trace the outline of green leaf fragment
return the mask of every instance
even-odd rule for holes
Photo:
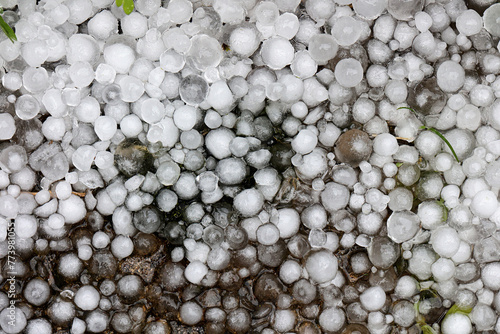
[[[436,331],[429,325],[425,325],[421,327],[422,333],[425,334],[436,334]]]
[[[125,0],[116,0],[116,5],[117,7],[121,7],[123,5],[123,1]]]
[[[447,145],[450,149],[457,162],[461,163],[460,162],[456,153],[449,141],[445,138],[443,134],[442,134],[437,130],[435,128],[426,126],[422,126],[421,129],[427,130],[432,132],[439,136]]]
[[[133,12],[134,8],[134,1],[132,0],[124,0],[123,8],[125,13],[126,14],[128,15]]]
[[[0,17],[0,26],[2,30],[12,43],[14,43],[14,41],[17,41],[17,38],[12,28],[6,23],[2,17]]]

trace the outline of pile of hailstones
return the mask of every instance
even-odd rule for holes
[[[499,333],[500,287],[500,208],[497,197],[500,185],[500,80],[499,26],[500,5],[488,0],[438,0],[424,6],[423,1],[348,0],[202,1],[172,0],[162,6],[160,0],[136,0],[134,12],[127,16],[110,0],[21,1],[5,0],[3,18],[15,29],[18,41],[13,43],[2,35],[0,45],[0,139],[0,252],[4,292],[0,292],[0,325],[3,333],[136,333],[159,334],[180,331],[179,326],[209,333],[419,333]]]

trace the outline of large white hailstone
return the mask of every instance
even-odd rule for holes
[[[460,239],[458,234],[455,229],[450,227],[444,226],[440,227],[433,231],[430,241],[435,252],[442,257],[449,258],[456,254],[460,246]]]
[[[456,26],[458,31],[462,34],[466,36],[471,36],[479,33],[483,27],[483,21],[481,16],[473,9],[470,9],[463,12],[457,17],[456,22]]]
[[[3,331],[8,334],[21,333],[26,326],[27,325],[27,321],[26,317],[24,313],[20,308],[16,307],[15,306],[13,311],[10,307],[6,307],[0,314],[0,325]],[[11,318],[14,317],[15,321],[13,323]]]
[[[129,256],[133,253],[134,247],[132,240],[128,237],[123,235],[119,235],[115,237],[111,243],[111,250],[113,254],[116,258],[121,259],[125,258]]]
[[[438,86],[445,92],[452,93],[458,91],[462,87],[465,82],[465,71],[459,63],[449,60],[442,63],[439,67],[436,74],[437,82]]]
[[[211,154],[216,158],[220,160],[231,156],[230,143],[236,136],[230,129],[223,127],[210,131],[205,138],[205,143],[206,147]]]
[[[336,332],[340,330],[344,326],[345,320],[345,315],[343,310],[337,307],[330,307],[323,310],[319,317],[319,323],[321,327],[325,330],[329,332]]]
[[[397,140],[394,136],[388,133],[385,133],[378,135],[374,138],[373,143],[373,151],[377,154],[384,156],[390,156],[394,154],[398,151],[399,147]]]
[[[309,274],[310,278],[317,283],[325,283],[330,281],[334,279],[337,273],[338,269],[338,263],[337,259],[331,252],[324,250],[313,253],[310,255],[306,261],[306,269]]]
[[[286,310],[276,310],[273,322],[273,328],[279,332],[282,333],[292,331],[296,321],[296,315],[295,311],[288,309]]]
[[[195,302],[190,301],[185,303],[180,307],[179,314],[181,320],[184,324],[192,326],[195,325],[202,320],[203,314],[203,309]]]
[[[496,194],[489,190],[484,190],[477,193],[474,197],[470,206],[472,213],[477,216],[481,218],[488,218],[496,212],[498,205],[498,200]]]
[[[94,287],[89,285],[85,285],[80,288],[76,293],[74,299],[75,304],[81,309],[85,311],[95,310],[99,304],[100,299],[100,295],[98,291]]]
[[[294,151],[300,154],[307,154],[311,152],[316,146],[318,142],[317,136],[311,131],[307,129],[302,129],[292,141],[292,147]]]
[[[440,282],[446,281],[454,277],[455,271],[455,265],[453,261],[449,259],[444,258],[440,258],[440,259],[433,263],[431,267],[432,273],[435,280],[435,281]]]
[[[349,201],[350,192],[349,192],[348,188],[343,185],[334,182],[330,182],[325,185],[325,189],[321,192],[321,202],[327,211],[332,212],[345,208]]]
[[[295,209],[291,208],[284,208],[278,210],[278,215],[277,219],[272,221],[277,227],[279,231],[280,238],[285,239],[289,238],[295,235],[298,231],[300,227],[300,218],[299,214]]]
[[[441,326],[441,330],[442,334],[471,334],[473,330],[471,322],[468,316],[464,314],[460,313],[455,313],[447,316],[444,319]]]
[[[256,215],[261,210],[264,203],[264,196],[256,189],[252,188],[244,190],[237,195],[234,199],[234,205],[235,209],[239,211],[244,217],[250,217]]]
[[[261,50],[261,53],[263,61],[268,67],[274,70],[279,70],[292,63],[294,56],[294,48],[290,42],[286,39],[282,37],[273,37],[263,42]]]
[[[33,237],[36,233],[38,228],[38,224],[36,219],[35,216],[31,215],[18,215],[15,220],[15,230],[16,236],[20,238],[24,238],[24,239]]]
[[[205,264],[200,261],[192,261],[186,268],[184,272],[184,274],[187,280],[191,283],[195,284],[199,284],[208,272],[208,268]]]
[[[230,111],[230,109],[234,102],[233,94],[229,88],[226,82],[221,80],[212,84],[209,90],[208,96],[207,96],[206,100],[214,109],[223,113],[226,113]]]
[[[188,131],[192,129],[195,125],[197,120],[197,113],[195,108],[191,106],[186,105],[176,109],[174,113],[173,118],[175,124],[180,130],[184,131]]]
[[[371,312],[375,311],[379,311],[384,306],[386,299],[386,295],[383,289],[379,286],[375,286],[367,289],[360,295],[360,301],[364,309]]]
[[[337,63],[334,74],[336,79],[341,86],[345,87],[354,87],[360,83],[363,78],[363,69],[361,63],[357,60],[353,58],[347,58],[343,59]]]
[[[286,284],[291,284],[298,280],[302,275],[302,269],[301,265],[297,262],[293,260],[286,260],[280,267],[279,278]]]
[[[419,285],[417,280],[411,276],[401,276],[403,277],[399,278],[395,288],[395,294],[399,297],[401,298],[408,299],[419,293],[420,289],[419,290]]]
[[[118,27],[118,23],[116,18],[113,13],[107,10],[105,10],[98,13],[88,22],[88,26],[89,34],[99,39],[104,40],[110,37],[110,35],[116,32]]]
[[[253,26],[242,26],[233,30],[230,35],[229,40],[229,45],[230,49],[238,54],[243,57],[248,57],[252,55],[257,49],[260,43],[260,38],[259,40],[258,33]]]
[[[135,53],[133,49],[126,45],[120,43],[116,43],[105,48],[103,52],[104,59],[106,63],[110,65],[115,69],[117,73],[126,74],[129,70],[135,60]]]
[[[11,114],[6,113],[2,113],[1,115],[0,113],[0,140],[7,140],[12,138],[16,131],[16,127],[15,124],[14,119]]]
[[[496,291],[500,290],[500,280],[498,279],[500,276],[500,262],[492,262],[494,263],[490,263],[486,264],[482,270],[481,275],[482,280],[485,286],[490,289],[494,291]]]
[[[59,201],[58,213],[64,216],[66,223],[71,224],[77,223],[83,219],[87,213],[84,201],[79,197],[75,195],[71,195],[68,199],[62,200]]]

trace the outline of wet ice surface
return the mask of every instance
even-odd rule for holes
[[[306,0],[241,1],[137,0],[129,16],[111,0],[19,1],[2,1],[5,21],[16,29],[17,43],[0,36],[0,258],[14,262],[17,298],[12,312],[7,306],[14,298],[1,291],[0,326],[5,333],[45,334],[69,328],[72,333],[290,333],[499,333],[500,217],[500,101],[499,5],[487,0],[447,0],[430,3],[422,1]],[[7,250],[15,242],[14,260]],[[15,325],[8,324],[10,315],[15,314]]]

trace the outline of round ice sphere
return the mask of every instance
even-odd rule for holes
[[[185,0],[171,0],[168,5],[168,10],[170,14],[171,21],[176,24],[181,24],[190,21],[193,14],[193,5],[191,1]]]
[[[479,33],[483,26],[483,21],[480,15],[473,9],[470,9],[463,12],[457,17],[456,22],[456,26],[458,31],[462,34],[466,36],[471,36]]]
[[[336,56],[338,49],[338,45],[333,36],[328,34],[315,34],[309,41],[308,47],[309,53],[314,60],[320,65],[326,64],[329,60],[334,58]]]
[[[63,227],[65,223],[65,220],[63,216],[57,213],[53,213],[55,214],[50,215],[48,219],[48,226],[53,229],[59,229]]]
[[[39,93],[45,91],[49,85],[49,77],[47,71],[42,67],[38,68],[29,68],[24,71],[22,76],[23,80],[23,84],[27,91],[33,93]]]
[[[36,216],[28,215],[18,215],[15,219],[15,229],[14,229],[17,237],[22,238],[29,238],[33,237],[36,233],[38,228],[38,223],[35,217]]]
[[[188,75],[181,80],[179,87],[179,93],[181,98],[186,104],[193,105],[197,105],[203,102],[207,96],[208,92],[208,85],[207,81],[198,75]]]
[[[498,205],[498,200],[496,195],[492,191],[488,190],[482,190],[475,195],[470,206],[472,212],[477,216],[481,218],[488,218],[496,212]]]
[[[458,234],[455,229],[446,226],[442,226],[433,231],[430,241],[435,252],[442,257],[449,258],[456,254],[460,246],[460,239]]]
[[[143,126],[142,122],[140,118],[134,114],[130,114],[122,118],[120,122],[120,129],[125,136],[130,138],[137,137],[143,130]]]
[[[39,113],[40,109],[40,104],[37,99],[32,96],[28,94],[24,94],[17,99],[15,106],[16,114],[20,119],[24,120],[28,120],[34,118]]]
[[[271,223],[266,223],[268,224],[261,225],[257,230],[257,240],[260,244],[267,245],[272,245],[276,243],[279,239],[280,235],[280,231],[279,230],[275,225]]]
[[[317,71],[318,66],[315,60],[310,56],[309,52],[304,50],[305,51],[300,51],[295,54],[295,57],[290,67],[291,67],[293,74],[297,77],[301,79],[305,79],[313,76]]]
[[[72,162],[75,167],[79,170],[84,171],[89,171],[91,167],[93,161],[98,151],[93,146],[87,145],[82,145],[76,149],[72,156]]]
[[[360,301],[364,309],[371,312],[378,311],[383,307],[386,301],[386,295],[383,289],[379,286],[375,286],[367,289],[360,295]]]
[[[62,92],[58,89],[54,88],[52,89],[48,89],[44,94],[42,98],[42,103],[49,114],[55,117],[62,117],[66,115],[67,109],[67,105],[70,105],[64,102]]]
[[[240,192],[234,199],[234,205],[235,209],[239,211],[244,217],[250,217],[255,215],[261,210],[264,203],[264,198],[262,194],[258,190],[251,188],[252,189],[247,189]]]
[[[138,12],[134,11],[129,15],[124,16],[121,20],[121,27],[124,35],[128,35],[134,38],[139,38],[143,37],[146,33],[148,29],[147,18]]]
[[[399,147],[397,140],[394,136],[388,133],[384,133],[375,137],[373,144],[373,149],[375,153],[384,156],[390,156],[394,154],[398,151]]]
[[[176,182],[180,175],[180,168],[175,162],[171,161],[166,161],[168,162],[163,162],[158,168],[156,174],[157,177],[160,182],[161,183],[166,186],[170,186],[172,185]]]
[[[116,18],[111,11],[107,10],[103,10],[95,15],[88,23],[89,34],[93,36],[98,39],[105,40],[110,37],[110,35],[116,32],[118,27],[118,23]]]
[[[149,124],[153,124],[158,122],[166,115],[165,106],[158,99],[150,98],[143,101],[141,105],[141,114],[142,118],[145,122]]]
[[[0,140],[8,140],[12,138],[16,131],[16,127],[15,124],[14,119],[10,114],[6,113],[1,113],[0,116]]]
[[[490,289],[496,291],[500,290],[500,280],[497,279],[500,275],[500,262],[494,262],[492,263],[486,264],[482,270],[481,275],[482,280],[485,286]]]
[[[21,88],[22,86],[22,78],[20,74],[16,72],[7,72],[2,78],[2,85],[7,89],[11,91],[15,91]]]
[[[378,17],[383,13],[387,6],[387,0],[354,0],[353,5],[354,11],[361,17],[365,19],[372,20],[376,19]]]
[[[90,85],[94,79],[95,75],[92,65],[87,62],[81,62],[79,61],[72,64],[69,69],[69,75],[71,79],[77,88],[81,88],[86,87]]]
[[[419,229],[420,220],[416,214],[410,211],[399,211],[397,212],[393,212],[387,221],[387,229],[388,235],[394,242],[399,243],[409,240],[415,236]]]
[[[185,64],[185,60],[184,56],[178,53],[175,50],[171,49],[162,53],[160,57],[160,66],[163,70],[168,72],[175,73],[179,72],[183,68]]]
[[[260,40],[258,36],[258,32],[256,30],[253,26],[248,26],[244,25],[234,29],[231,33],[229,39],[229,48],[238,54],[243,57],[248,57],[252,55],[257,49],[260,43]]]
[[[94,125],[94,129],[96,133],[100,140],[105,141],[109,140],[115,135],[117,128],[117,124],[115,119],[109,116],[100,116],[95,120]]]
[[[124,102],[135,102],[143,95],[145,90],[143,82],[137,78],[133,76],[126,76],[120,80],[119,83],[121,91],[121,97]]]
[[[337,273],[338,269],[338,263],[337,259],[331,252],[324,250],[318,252],[312,253],[307,259],[305,265],[306,269],[309,274],[310,279],[317,283],[325,283],[330,281],[334,279]]]
[[[360,83],[363,78],[363,69],[359,61],[355,59],[351,58],[346,58],[348,59],[343,59],[336,64],[334,75],[335,73],[335,77],[339,84],[345,87],[354,87]]]
[[[34,67],[38,67],[42,65],[47,59],[49,55],[49,51],[46,42],[43,40],[34,39],[22,45],[21,50],[21,54],[26,63],[30,66]]]
[[[285,13],[280,15],[276,21],[274,26],[277,35],[285,38],[289,40],[293,38],[297,33],[299,29],[300,25],[298,17],[292,13]]]
[[[490,7],[486,9],[483,15],[484,26],[487,31],[494,36],[499,37],[500,37],[500,25],[498,21],[498,19],[500,16],[500,3],[497,3],[490,6]]]
[[[193,62],[197,69],[203,71],[210,67],[217,67],[222,59],[223,57],[223,51],[221,46],[218,40],[214,38],[203,34],[199,34],[201,35],[196,35],[191,39],[192,45],[189,50],[188,55],[192,58]]]
[[[74,297],[74,301],[77,306],[81,309],[85,311],[89,311],[95,309],[99,305],[100,295],[98,291],[94,287],[89,285],[86,285],[79,288]]]
[[[454,61],[449,60],[442,63],[439,67],[436,74],[438,86],[445,92],[452,93],[458,91],[462,87],[465,82],[465,72],[462,66]]]
[[[349,46],[357,42],[361,34],[361,27],[358,21],[352,17],[348,16],[343,16],[338,19],[335,23],[332,29],[332,34],[335,39],[339,45],[344,46]]]
[[[174,113],[173,118],[175,124],[180,130],[184,131],[188,131],[192,129],[195,125],[197,120],[197,115],[196,108],[191,106],[186,105],[176,109]]]
[[[96,81],[102,84],[109,84],[113,83],[116,75],[116,70],[110,65],[104,63],[100,63],[102,64],[99,64],[95,72],[95,77]]]
[[[316,147],[318,140],[316,135],[310,130],[305,129],[300,131],[296,137],[292,140],[292,146],[293,150],[302,155],[310,153]]]
[[[282,37],[275,37],[267,40],[262,43],[261,53],[263,61],[267,66],[274,70],[278,70],[288,65],[293,61],[294,55],[294,49],[291,43],[286,39]]]
[[[103,52],[105,62],[110,65],[115,69],[117,73],[126,74],[129,70],[135,60],[135,53],[133,49],[126,45],[121,43],[117,43],[106,47]]]
[[[441,328],[442,334],[469,334],[473,333],[473,330],[470,318],[466,314],[460,313],[454,313],[445,317],[442,322]]]

